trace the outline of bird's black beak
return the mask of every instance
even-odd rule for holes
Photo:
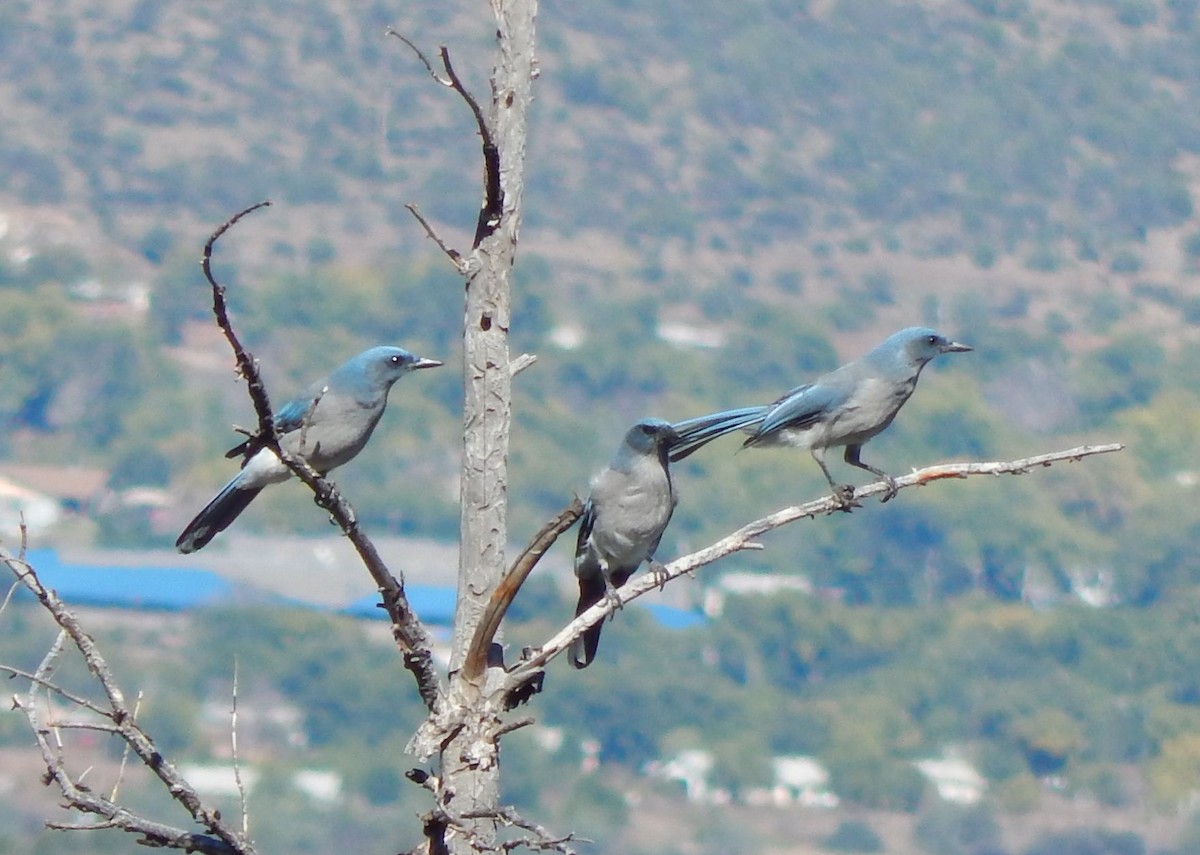
[[[940,352],[944,353],[951,352],[969,352],[973,350],[971,346],[952,341],[940,346]]]
[[[425,358],[418,358],[411,366],[412,370],[427,368],[438,367],[443,365],[443,361]]]

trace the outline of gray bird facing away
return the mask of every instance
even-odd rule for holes
[[[377,346],[357,355],[322,380],[314,383],[301,395],[280,407],[274,418],[280,434],[280,446],[288,454],[301,458],[322,475],[354,458],[366,444],[385,409],[390,387],[409,371],[443,365],[440,361],[418,357],[399,347]],[[226,529],[266,486],[286,481],[293,473],[258,437],[251,437],[228,452],[226,457],[244,456],[241,471],[195,516],[176,541],[177,550],[186,554],[201,549],[218,533]]]
[[[783,445],[808,449],[822,470],[835,495],[848,510],[854,493],[852,485],[836,485],[822,457],[825,448],[845,447],[844,460],[850,465],[869,471],[887,483],[889,489],[882,501],[887,501],[896,494],[895,480],[889,474],[861,460],[862,445],[887,428],[914,390],[924,365],[941,353],[971,351],[971,347],[953,341],[926,327],[901,329],[865,355],[791,391],[769,405],[729,410],[680,422],[674,426],[681,438],[670,454],[671,461],[683,459],[713,439],[736,430],[745,430],[749,434],[742,447]]]
[[[669,471],[668,453],[677,436],[671,425],[658,419],[644,419],[630,428],[610,465],[595,477],[582,517],[578,537],[574,568],[579,584],[580,594],[575,614],[579,615],[604,598],[615,598],[615,593],[645,561],[650,561],[652,572],[661,573],[663,568],[653,557],[674,510],[677,501]],[[570,644],[569,657],[573,667],[584,668],[594,659],[603,625],[598,622]]]

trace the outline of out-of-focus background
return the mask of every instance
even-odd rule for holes
[[[1200,4],[1193,0],[752,0],[543,4],[512,346],[540,357],[516,382],[511,499],[514,544],[586,486],[632,421],[769,401],[909,324],[929,324],[977,349],[934,362],[897,422],[863,457],[894,473],[945,459],[1005,459],[1090,441],[1126,441],[1127,452],[1025,477],[946,484],[769,535],[764,552],[736,556],[668,589],[652,611],[628,608],[607,628],[599,662],[582,674],[556,668],[533,706],[539,725],[506,741],[507,797],[544,823],[601,840],[588,853],[1184,853],[1200,849],[1200,684],[1197,436],[1200,432],[1200,227],[1194,211],[1200,168]],[[234,654],[242,671],[245,759],[256,769],[254,829],[265,851],[392,851],[407,841],[394,824],[422,806],[398,771],[420,707],[380,626],[329,613],[358,603],[372,585],[300,486],[272,490],[203,553],[183,559],[169,550],[182,525],[234,471],[222,454],[254,416],[210,313],[198,260],[206,236],[237,209],[273,199],[218,244],[216,269],[278,401],[368,345],[392,342],[449,364],[403,380],[369,449],[335,477],[435,621],[448,614],[455,563],[461,281],[403,205],[415,202],[452,245],[469,242],[480,198],[478,140],[469,110],[384,29],[394,25],[433,56],[444,42],[467,85],[486,100],[493,31],[488,4],[7,0],[0,12],[0,535],[12,547],[23,511],[37,559],[65,585],[146,696],[146,716],[174,754],[220,779]],[[806,454],[736,451],[730,438],[676,467],[683,499],[658,556],[666,560],[760,514],[827,489]],[[29,788],[39,773],[19,716],[0,715],[0,849],[14,853],[127,851],[120,834],[46,835],[39,826],[54,804]],[[562,543],[520,597],[506,638],[516,650],[570,617],[570,543]],[[49,640],[43,615],[17,601],[0,614],[0,659],[30,666]]]

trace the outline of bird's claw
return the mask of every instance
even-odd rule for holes
[[[609,615],[610,621],[616,612],[623,609],[623,603],[615,588],[611,586],[606,586],[604,597],[606,602],[611,605],[612,609]]]
[[[854,500],[855,490],[854,485],[846,484],[834,486],[832,496],[838,502],[840,510],[849,513],[854,507],[861,507],[861,503]]]
[[[885,503],[896,497],[898,493],[898,486],[894,478],[890,476],[885,476],[884,478],[887,488],[881,500],[881,503]]]
[[[665,565],[657,561],[652,559],[649,564],[649,573],[657,584],[660,591],[664,590],[665,585],[670,578],[670,574]]]

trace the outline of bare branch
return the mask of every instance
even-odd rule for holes
[[[439,52],[447,77],[443,78],[438,75],[422,51],[411,41],[393,28],[388,28],[387,34],[398,38],[414,52],[435,81],[456,91],[472,111],[481,140],[485,169],[485,200],[480,212],[472,249],[476,249],[499,225],[504,203],[504,197],[500,176],[500,155],[489,124],[478,102],[465,87],[452,65],[447,46],[441,46]],[[459,262],[434,235],[426,224],[427,231],[459,267]],[[412,206],[407,207],[416,214]]]
[[[302,456],[307,455],[307,435],[310,428],[312,416],[315,412],[318,405],[328,390],[328,386],[323,386],[313,398],[306,410],[299,431],[298,453]]]
[[[435,242],[440,249],[446,254],[459,273],[465,276],[470,272],[470,264],[459,252],[446,244],[433,228],[431,224],[420,211],[415,202],[404,205],[413,215],[423,227],[428,237]]]
[[[270,203],[264,201],[234,216],[215,231],[205,246],[203,269],[212,291],[214,315],[234,352],[240,374],[245,381],[259,420],[258,434],[250,439],[247,447],[252,449],[255,443],[270,450],[302,481],[313,491],[316,503],[328,512],[350,540],[378,587],[393,627],[393,636],[401,650],[405,666],[415,677],[421,698],[432,712],[438,701],[438,678],[433,665],[431,638],[409,605],[401,582],[392,575],[372,542],[359,528],[354,510],[332,483],[318,473],[302,459],[289,454],[282,449],[266,389],[255,361],[244,349],[233,328],[227,312],[224,297],[225,289],[212,275],[210,261],[215,242],[243,216]]]
[[[236,335],[229,319],[225,297],[225,287],[217,283],[211,270],[211,261],[214,245],[229,229],[244,217],[257,210],[272,204],[268,199],[241,211],[222,224],[209,238],[205,245],[202,260],[202,270],[212,289],[214,314],[218,325],[226,337],[235,355],[238,374],[247,380],[259,423],[259,436],[272,432],[272,412],[265,387],[257,370],[257,362],[244,348]]]
[[[524,353],[511,361],[509,366],[510,376],[514,377],[518,374],[530,367],[538,360],[536,354]]]
[[[392,36],[400,40],[411,49],[421,62],[434,80],[441,85],[451,88],[454,86],[451,80],[440,77],[435,70],[431,63],[417,45],[401,33],[390,26],[386,31],[386,35]]]
[[[12,600],[20,586],[19,582],[15,582],[11,585],[10,585],[2,602],[0,602],[0,614],[2,614]]]
[[[56,721],[48,723],[50,728],[57,730],[81,730],[113,734],[119,736],[121,732],[118,726],[110,724],[103,724],[96,722],[87,722]],[[117,794],[117,786],[109,797],[109,801],[114,801]],[[121,784],[120,776],[118,777],[117,785]],[[119,774],[123,775],[124,766]],[[18,709],[24,709],[23,705]]]
[[[506,723],[497,728],[494,735],[497,740],[507,734],[532,725],[537,721],[532,717],[523,717],[525,718],[516,719]]]
[[[462,668],[463,679],[473,681],[482,675],[487,664],[487,651],[509,606],[529,574],[560,534],[568,529],[583,512],[583,503],[576,497],[565,509],[546,523],[515,561],[503,580],[493,591],[489,602],[476,626],[474,635]]]
[[[235,782],[239,795],[243,837],[249,840],[249,816],[247,806],[247,794],[241,774],[238,740],[238,710],[237,706],[238,690],[238,662],[235,656],[233,671],[231,723],[230,727],[232,759]]]
[[[473,248],[478,248],[483,241],[495,231],[500,222],[504,204],[504,197],[500,173],[500,155],[490,127],[477,101],[465,88],[453,68],[447,47],[443,46],[439,49],[443,65],[454,88],[470,107],[475,118],[481,142],[485,169],[484,183],[485,187],[485,201],[479,215]]]
[[[549,661],[563,651],[589,627],[598,623],[626,603],[660,587],[667,581],[696,570],[738,551],[762,548],[756,539],[765,533],[801,519],[808,519],[845,509],[835,496],[827,496],[801,505],[785,508],[748,524],[709,546],[666,564],[662,573],[646,573],[617,590],[615,598],[603,598],[557,633],[530,657],[519,662],[510,672],[510,686],[520,686]],[[1121,451],[1125,445],[1113,444],[1089,445],[1006,462],[977,462],[934,465],[894,479],[896,489],[919,486],[946,479],[961,479],[978,475],[1019,475],[1060,462],[1074,462],[1090,456]],[[877,481],[857,489],[855,499],[887,493],[889,489],[885,482]]]
[[[115,803],[117,799],[127,766],[131,748],[128,742],[126,742],[122,752],[122,756],[116,781],[109,796],[109,800]],[[133,717],[135,721],[140,713],[140,709],[143,698],[143,693],[139,690],[133,713]]]
[[[557,838],[540,825],[525,819],[512,807],[501,807],[496,810],[467,812],[462,815],[462,819],[479,819],[490,820],[502,826],[519,828],[533,836],[499,843],[496,847],[490,847],[484,851],[510,852],[519,848],[525,848],[537,851],[551,851],[563,853],[563,855],[576,855],[577,851],[566,844],[574,841],[592,842],[571,834]]]
[[[251,855],[254,847],[222,822],[218,811],[206,807],[196,792],[158,750],[152,739],[142,730],[93,640],[83,631],[75,616],[56,595],[42,584],[35,571],[27,562],[0,549],[0,562],[6,565],[26,588],[31,591],[60,627],[60,633],[31,677],[30,692],[24,703],[17,703],[29,722],[47,769],[47,781],[57,785],[69,808],[103,818],[102,827],[116,827],[140,835],[143,844],[223,855]],[[51,675],[69,640],[75,646],[106,698],[108,710],[84,700],[81,706],[100,713],[145,765],[207,833],[198,834],[137,816],[108,798],[97,795],[68,772],[57,730],[64,725],[42,722],[37,691],[51,692],[72,699],[52,682]],[[109,725],[93,725],[91,729],[108,729]]]
[[[27,672],[6,664],[0,663],[0,672],[6,672],[12,677],[26,679],[41,686],[47,690],[60,696],[71,703],[103,716],[108,715],[106,711],[86,698],[72,693],[49,681],[44,681],[35,674]],[[20,704],[19,698],[14,695],[14,704]]]

